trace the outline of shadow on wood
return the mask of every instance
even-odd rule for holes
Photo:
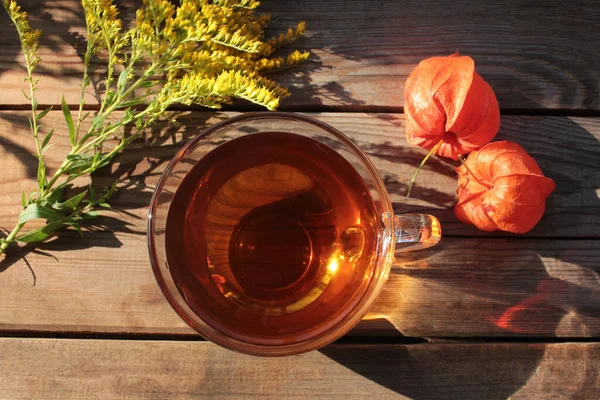
[[[127,234],[139,234],[131,229],[131,224],[121,218],[103,215],[87,223],[84,228],[84,232],[82,236],[72,230],[61,231],[57,236],[53,237],[47,242],[26,244],[19,247],[12,246],[7,249],[4,256],[0,261],[0,273],[5,271],[10,267],[21,259],[25,259],[30,253],[37,254],[53,258],[60,263],[60,252],[66,251],[87,249],[92,247],[105,248],[116,248],[121,247],[122,243],[117,237],[116,232],[121,232]],[[30,266],[32,273],[35,269]]]
[[[529,398],[547,398],[559,392],[571,398],[593,398],[596,389],[598,348],[593,346],[582,346],[578,348],[567,345],[524,344],[520,345],[508,344],[431,344],[427,345],[387,346],[365,346],[337,345],[325,347],[319,351],[331,359],[374,382],[411,399],[484,399]]]
[[[378,301],[366,319],[386,318],[403,335],[414,337],[428,336],[427,332],[444,332],[444,337],[488,336],[493,337],[518,336],[549,337],[563,336],[580,337],[592,337],[600,335],[600,263],[593,247],[595,241],[564,241],[492,239],[484,242],[479,239],[447,239],[431,250],[409,253],[395,263],[391,276]]]
[[[149,204],[155,184],[168,162],[184,143],[194,136],[202,132],[207,126],[226,118],[224,114],[203,113],[195,117],[189,115],[181,117],[177,126],[169,122],[158,123],[142,138],[136,141],[123,153],[116,158],[114,164],[98,170],[91,175],[91,184],[98,194],[119,180],[118,191],[113,197],[112,202],[116,207],[112,210],[105,210],[102,215],[83,226],[83,237],[71,230],[61,230],[56,237],[45,243],[36,243],[10,248],[5,256],[0,262],[0,272],[4,271],[21,258],[25,258],[31,252],[58,258],[57,252],[95,247],[115,248],[122,246],[117,234],[146,235],[145,212]],[[0,138],[0,146],[12,153],[14,152],[19,162],[23,164],[27,176],[34,182],[37,175],[37,159],[32,156],[30,150],[19,145],[20,137],[13,141],[8,134]],[[16,127],[27,126],[27,121],[23,114],[6,112],[0,114],[1,118]],[[53,155],[51,164],[54,169],[56,162],[60,163],[61,158]],[[56,137],[52,140],[61,141],[62,137]],[[138,210],[137,214],[129,211],[133,209]]]
[[[99,170],[92,174],[92,184],[101,189],[119,180],[118,191],[113,198],[117,211],[124,212],[131,209],[141,209],[145,212],[141,218],[145,220],[145,214],[156,185],[157,181],[171,159],[184,144],[194,137],[200,134],[211,125],[229,118],[226,114],[218,113],[198,113],[176,112],[171,116],[177,119],[177,123],[162,121],[153,126],[142,138],[135,141],[121,154],[117,156],[113,164]],[[143,229],[144,235],[146,228],[144,224]]]
[[[415,400],[426,399],[506,399],[519,390],[535,370],[544,353],[544,345],[513,348],[507,345],[503,352],[494,351],[496,347],[457,345],[446,348],[440,344],[435,352],[423,346],[377,346],[359,347],[331,346],[318,350],[323,354],[359,374],[402,395]],[[513,361],[516,357],[520,360],[515,369]],[[440,386],[445,389],[443,395]]]
[[[396,2],[390,1],[340,0],[328,1],[306,0],[299,2],[286,2],[284,9],[278,2],[264,2],[263,11],[272,13],[278,24],[284,26],[300,19],[306,19],[308,43],[320,65],[307,82],[295,81],[295,73],[281,75],[284,81],[298,86],[294,95],[296,103],[302,95],[302,102],[307,105],[327,104],[357,111],[362,105],[400,108],[403,104],[404,81],[414,66],[424,58],[451,54],[458,51],[475,59],[479,71],[495,90],[502,108],[530,108],[597,109],[599,105],[598,59],[593,43],[596,22],[600,17],[599,9],[589,0],[576,0],[567,11],[562,1],[479,2],[463,0],[453,2],[451,7],[442,0]],[[327,86],[335,79],[333,90]]]
[[[35,73],[37,77],[56,76],[57,72],[62,76],[67,77],[81,74],[81,68],[70,66],[66,63],[62,65],[60,71],[47,66],[43,59],[54,53],[61,54],[65,45],[71,45],[81,57],[85,49],[85,39],[78,31],[85,30],[85,22],[83,14],[83,8],[79,5],[72,7],[64,2],[20,0],[18,2],[23,11],[27,12],[32,29],[42,29],[42,35],[39,40],[40,48],[38,55],[42,58],[42,62],[36,66]],[[17,63],[23,57],[18,36],[14,26],[4,9],[0,9],[0,25],[7,35],[4,39],[7,45],[2,48],[2,55],[5,62]],[[24,63],[21,68],[24,79],[26,75]],[[27,104],[28,100],[23,96],[22,103]],[[0,68],[0,76],[6,69]]]

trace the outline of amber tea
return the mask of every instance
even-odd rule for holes
[[[193,311],[215,329],[236,339],[257,344],[279,344],[292,343],[328,330],[344,319],[359,302],[371,279],[378,231],[374,204],[368,188],[350,163],[334,150],[312,139],[292,133],[262,132],[243,136],[222,144],[202,158],[185,177],[176,192],[169,209],[166,227],[166,247],[169,270],[180,293]]]

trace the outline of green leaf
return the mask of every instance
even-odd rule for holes
[[[92,129],[99,129],[104,124],[105,116],[103,115],[98,115],[93,118],[91,123],[92,125]]]
[[[22,197],[21,199],[23,208],[25,208],[27,203],[25,192],[22,192]]]
[[[87,193],[87,190],[77,195],[72,197],[64,202],[60,203],[54,203],[51,207],[57,210],[75,210]]]
[[[54,129],[55,128],[51,129],[45,137],[42,143],[41,147],[43,148],[47,145],[51,138],[54,132]]]
[[[103,203],[99,203],[99,206],[106,208],[111,208],[110,204],[109,204],[105,202],[101,202]]]
[[[139,84],[138,87],[145,88],[149,88],[157,85],[161,83],[161,81],[159,80],[146,80]]]
[[[53,188],[50,194],[47,198],[47,200],[49,204],[53,204],[57,202],[61,202],[62,201],[65,188],[65,186],[59,186]]]
[[[36,200],[35,196],[39,194],[37,191],[34,191],[29,194],[29,195],[26,203],[28,204]]]
[[[95,218],[100,215],[97,211],[89,211],[81,216],[82,219],[85,220],[90,220]]]
[[[107,165],[115,158],[117,154],[110,155],[110,152],[99,159],[95,164],[95,168],[96,170],[101,168]]]
[[[49,149],[53,147],[55,143],[53,143],[49,145],[45,147],[44,147],[40,153],[40,157],[44,156],[44,155]]]
[[[48,207],[42,205],[38,203],[34,203],[27,206],[21,213],[19,217],[18,224],[23,224],[30,220],[38,218],[47,220],[50,222],[55,222],[59,221],[62,223],[66,218],[64,215]]]
[[[74,126],[71,113],[69,109],[65,99],[63,95],[62,102],[62,108],[63,114],[69,130],[69,135],[71,144],[74,145],[75,143],[75,135]]]
[[[88,188],[90,199],[93,204],[96,200],[96,192],[92,185],[89,185]]]
[[[51,106],[45,110],[41,112],[37,115],[37,119],[40,120],[45,116],[52,110],[52,106]]]
[[[17,237],[16,240],[20,242],[27,243],[38,242],[44,240],[57,230],[62,227],[63,223],[62,221],[54,221],[43,227],[26,233]]]
[[[81,237],[83,237],[83,234],[81,230],[80,225],[78,222],[72,221],[67,221],[69,222],[65,222],[65,225],[72,227],[74,230],[78,232]]]
[[[114,103],[115,98],[117,95],[117,93],[112,90],[108,90],[105,94],[105,100],[107,104],[111,104]]]
[[[93,162],[93,156],[89,155],[69,154],[66,158],[71,162],[67,169],[66,167],[63,172],[66,174],[79,174],[91,167]]]
[[[38,184],[40,188],[45,188],[47,184],[47,181],[45,164],[42,158],[41,157],[39,158],[37,174]]]
[[[117,86],[119,95],[121,95],[124,93],[129,73],[129,68],[125,68],[120,74],[117,82]]]
[[[135,99],[127,101],[120,103],[119,107],[129,107],[141,104],[143,103],[143,99],[139,98],[137,99]]]

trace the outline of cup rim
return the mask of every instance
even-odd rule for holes
[[[287,112],[262,112],[243,113],[214,124],[183,145],[171,159],[158,180],[149,205],[147,228],[147,243],[150,261],[154,276],[164,296],[179,316],[193,329],[203,337],[227,349],[256,356],[282,356],[298,354],[317,349],[337,340],[358,324],[367,313],[379,295],[390,273],[394,242],[393,210],[388,192],[373,163],[363,151],[344,134],[335,128],[310,116]],[[291,344],[269,345],[245,342],[222,333],[206,323],[192,311],[198,321],[193,320],[183,308],[176,297],[180,292],[174,293],[168,286],[158,260],[155,238],[155,222],[153,216],[158,205],[158,198],[174,166],[193,150],[196,144],[214,132],[237,123],[257,119],[280,119],[297,121],[314,125],[341,140],[360,160],[367,169],[377,185],[377,190],[381,196],[381,204],[384,209],[381,217],[385,220],[384,226],[380,231],[378,242],[383,248],[378,250],[377,269],[381,269],[379,275],[373,277],[373,282],[362,295],[360,300],[342,321],[315,337]]]

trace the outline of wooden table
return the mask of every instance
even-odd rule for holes
[[[273,13],[275,31],[305,18],[309,31],[295,46],[313,51],[310,62],[276,76],[279,81],[291,87],[294,95],[283,102],[281,109],[307,113],[340,129],[368,153],[380,172],[399,212],[429,212],[439,217],[444,227],[444,240],[435,248],[410,254],[396,262],[385,291],[366,320],[339,342],[309,354],[281,359],[262,359],[231,353],[201,339],[173,311],[158,288],[149,265],[145,239],[147,205],[155,183],[166,162],[183,143],[206,126],[232,113],[185,112],[182,128],[161,127],[120,156],[117,165],[94,176],[92,183],[103,186],[122,176],[124,189],[113,199],[117,213],[107,213],[82,238],[68,230],[49,243],[12,252],[0,262],[0,399],[94,399],[289,398],[398,399],[600,398],[600,61],[599,4],[593,0],[530,0],[502,2],[427,0],[416,1],[320,0],[286,1],[265,0],[261,10]],[[410,201],[402,202],[408,180],[426,151],[407,145],[404,132],[403,84],[417,62],[429,56],[450,54],[457,50],[474,58],[480,73],[493,85],[503,113],[499,138],[523,144],[557,185],[541,223],[527,235],[482,232],[456,221],[451,209],[456,201],[454,164],[433,158],[422,173]],[[19,215],[21,191],[33,188],[36,173],[33,146],[26,117],[28,106],[21,93],[23,69],[17,38],[4,13],[0,15],[0,226],[10,229]],[[32,16],[32,24],[45,32],[41,50],[39,102],[58,109],[63,92],[69,104],[77,104],[81,64],[73,45],[80,48],[84,23],[78,1],[19,1]],[[55,134],[57,144],[48,154],[50,166],[55,168],[67,151],[68,142],[63,129]],[[61,111],[53,111],[45,118],[48,125],[63,126]],[[248,110],[244,103],[231,111]]]

